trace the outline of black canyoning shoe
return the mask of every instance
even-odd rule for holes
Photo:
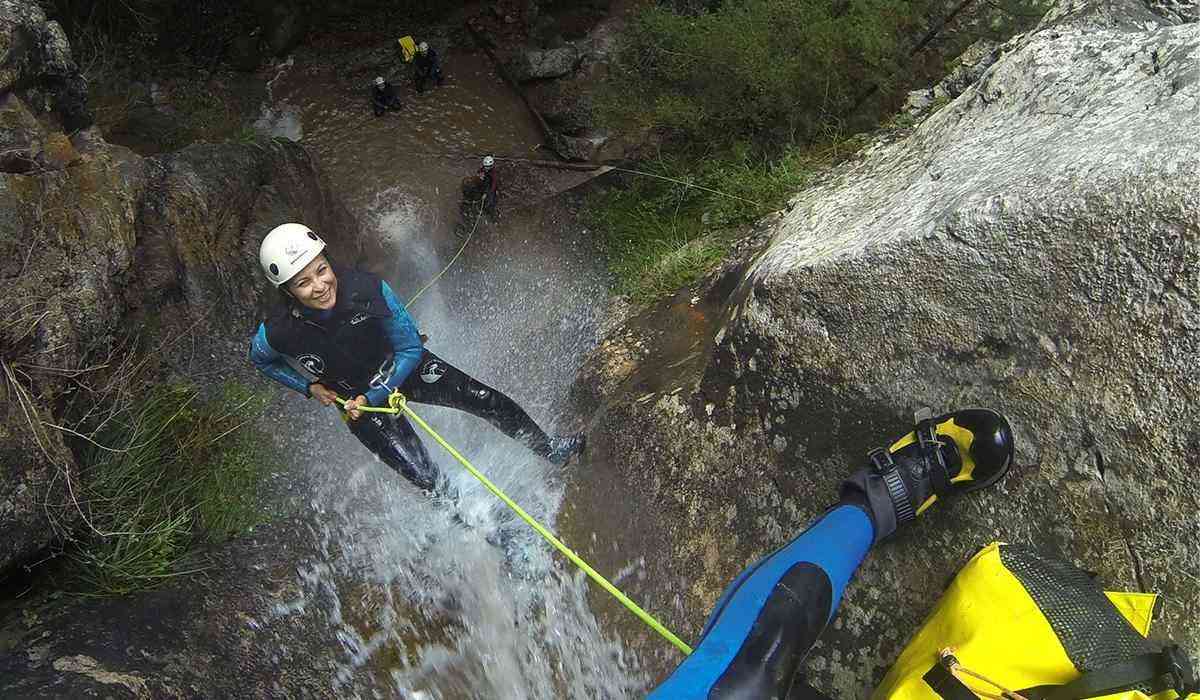
[[[900,526],[914,519],[940,498],[974,491],[994,484],[1006,473],[1012,461],[1013,439],[1011,428],[1003,415],[988,409],[967,409],[934,417],[930,410],[917,411],[915,429],[892,443],[887,449],[879,448],[868,453],[871,464],[842,483],[842,497],[854,502],[856,495],[865,495],[875,528],[877,543],[889,536]]]

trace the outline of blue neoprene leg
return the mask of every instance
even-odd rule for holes
[[[726,590],[717,604],[693,653],[649,697],[655,700],[683,700],[785,697],[797,666],[835,612],[847,583],[875,540],[873,526],[865,511],[854,505],[838,505],[815,521],[808,529],[787,544],[742,572]]]

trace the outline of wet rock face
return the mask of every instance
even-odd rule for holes
[[[1150,0],[1146,3],[1150,9],[1161,17],[1180,23],[1184,23],[1200,21],[1200,6],[1190,0]]]
[[[560,48],[545,50],[530,50],[519,53],[509,63],[509,70],[516,80],[523,82],[538,79],[556,78],[572,72],[579,64],[581,57],[577,49],[573,45]]]
[[[87,103],[86,84],[73,57],[65,34],[58,22],[48,21],[44,12],[37,3],[29,0],[0,0],[0,56],[5,57],[0,72],[0,95],[13,91],[36,112],[53,112],[66,131],[75,131],[91,125],[95,117]]]
[[[593,111],[593,97],[590,90],[594,89],[595,79],[589,75],[577,75],[567,79],[537,83],[528,87],[526,92],[534,109],[540,113],[551,127],[562,134],[571,136],[578,135],[585,130],[595,126],[595,119]]]
[[[1200,136],[1195,117],[1200,98],[1200,24],[1162,26],[1139,2],[1064,3],[1050,13],[1039,30],[1013,40],[974,84],[902,139],[873,146],[794,199],[736,289],[697,392],[612,398],[590,442],[606,462],[583,480],[621,480],[635,529],[661,538],[648,553],[630,540],[624,563],[645,553],[650,584],[630,586],[677,631],[692,640],[723,586],[745,565],[786,540],[834,499],[839,478],[862,463],[865,452],[906,430],[914,407],[992,406],[1010,415],[1018,443],[1015,467],[1000,486],[934,510],[870,555],[808,665],[816,685],[843,697],[866,697],[966,557],[991,540],[1034,544],[1099,574],[1108,586],[1163,594],[1156,630],[1200,657],[1200,583],[1177,572],[1200,569],[1200,478],[1193,467],[1200,444],[1200,391]]]
[[[0,379],[3,402],[0,454],[5,474],[0,489],[0,571],[50,543],[55,533],[49,520],[69,529],[79,516],[66,494],[65,475],[74,467],[59,431],[47,426],[66,423],[62,399],[72,386],[71,373],[102,361],[136,319],[162,318],[164,333],[193,332],[230,336],[246,333],[259,309],[274,298],[257,269],[257,245],[267,230],[283,221],[301,220],[317,228],[348,262],[358,258],[357,227],[351,216],[325,189],[315,164],[302,148],[286,140],[247,145],[197,145],[172,154],[147,159],[108,144],[94,128],[69,140],[61,133],[31,135],[74,155],[60,170],[42,168],[24,175],[0,172],[0,284],[9,303],[0,316],[0,355],[5,373]]]
[[[295,0],[257,0],[254,4],[255,10],[264,30],[264,37],[271,54],[279,57],[285,54],[302,40],[308,27],[307,18],[315,8],[310,8],[308,2]]]
[[[46,134],[41,125],[25,106],[18,97],[10,93],[0,98],[0,171],[14,173],[25,173],[37,167],[42,142]]]
[[[0,692],[6,697],[37,699],[94,697],[132,699],[211,697],[265,698],[292,697],[324,698],[385,695],[390,691],[362,673],[341,681],[337,675],[341,644],[323,606],[296,606],[303,593],[297,583],[296,568],[310,523],[279,521],[214,552],[204,575],[172,579],[158,590],[118,598],[69,600],[48,598],[27,601],[21,615],[9,616],[0,623]]]

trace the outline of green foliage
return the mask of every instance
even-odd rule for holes
[[[641,165],[643,171],[670,179],[641,175],[632,175],[626,187],[606,189],[589,197],[583,214],[597,231],[610,268],[616,277],[618,291],[629,295],[637,302],[646,302],[673,292],[708,273],[721,260],[742,228],[781,206],[786,197],[802,186],[814,168],[814,158],[794,149],[775,161],[767,161],[743,144],[737,144],[717,154],[685,153]]]
[[[218,542],[242,533],[262,519],[257,488],[272,461],[266,447],[270,440],[246,423],[261,409],[264,401],[241,385],[229,383],[219,396],[201,401],[195,387],[185,385],[167,386],[150,393],[135,407],[110,419],[89,451],[78,483],[83,492],[75,495],[86,518],[87,534],[69,554],[77,578],[87,593],[105,595],[128,593],[184,572],[184,562],[201,544]]]
[[[230,142],[246,145],[259,145],[265,138],[255,129],[253,125],[246,124],[237,129],[228,139]]]
[[[955,56],[981,36],[1003,40],[1037,20],[1047,0],[999,0],[978,13],[958,14],[952,30],[945,30],[947,6],[927,0],[659,0],[638,11],[626,28],[617,60],[596,104],[605,123],[626,125],[631,131],[658,130],[669,136],[662,144],[668,154],[646,168],[692,185],[637,178],[624,187],[592,195],[585,210],[598,230],[619,290],[642,302],[670,293],[706,274],[723,256],[739,228],[773,210],[801,186],[810,171],[856,147],[842,133],[876,128],[886,116],[891,127],[911,128],[915,121],[894,111],[905,89],[939,80],[946,65],[939,51]],[[934,27],[940,31],[918,59],[909,55]],[[754,202],[719,196],[696,186],[731,194]],[[931,109],[940,109],[947,101],[940,98]]]
[[[690,15],[657,5],[644,9],[630,22],[609,96],[600,103],[612,122],[664,127],[693,141],[728,143],[751,138],[759,143],[792,143],[810,140],[841,121],[870,85],[886,83],[895,70],[901,42],[919,21],[926,3],[901,0],[728,0],[712,11],[693,7]]]
[[[1016,34],[1030,30],[1041,20],[1054,3],[1049,0],[997,0],[989,3],[993,11],[986,26],[969,27],[967,31],[970,39],[984,38],[999,42],[1004,42]]]

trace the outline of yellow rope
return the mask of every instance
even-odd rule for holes
[[[466,239],[458,251],[441,271],[405,303],[405,309],[409,308],[423,293],[431,287],[448,271],[465,249],[477,228],[483,213],[483,199],[481,198],[480,203],[480,207],[473,226]]]
[[[356,409],[361,411],[397,414],[403,412],[423,429],[490,491],[501,500],[528,525],[640,619],[686,655],[692,654],[692,648],[680,639],[618,589],[511,499],[446,441],[409,407],[405,397],[397,390],[389,396],[388,408],[365,406]],[[345,401],[339,398],[338,402],[344,406]]]

